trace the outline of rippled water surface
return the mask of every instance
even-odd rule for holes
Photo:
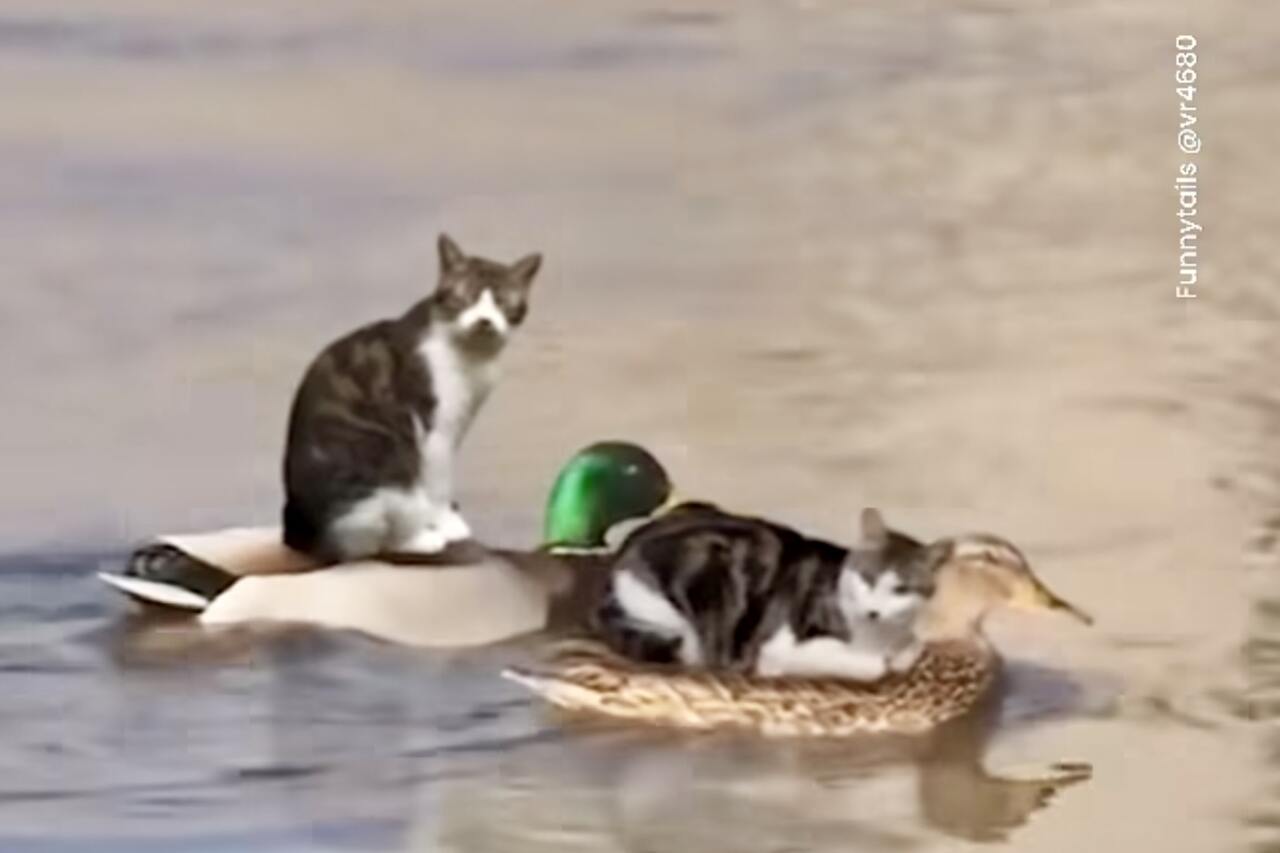
[[[0,849],[17,851],[572,850],[682,851],[953,850],[1004,842],[1021,851],[1280,850],[1280,586],[1275,577],[1280,529],[1280,294],[1274,257],[1279,14],[1255,2],[953,2],[467,3],[277,0],[257,4],[11,0],[0,9],[0,399],[0,548]],[[534,541],[544,490],[566,454],[597,437],[627,436],[654,449],[683,490],[842,538],[868,502],[922,537],[980,527],[1013,538],[1055,586],[1099,617],[1092,631],[1051,619],[1001,618],[992,631],[1012,663],[1003,700],[986,714],[926,741],[799,744],[564,725],[495,675],[523,646],[440,655],[322,631],[207,636],[186,625],[141,621],[91,577],[152,533],[273,520],[285,404],[315,349],[359,321],[398,312],[433,282],[435,233],[444,228],[483,254],[546,253],[530,319],[464,451],[462,500],[484,539],[514,546]],[[1201,299],[1177,302],[1174,36],[1200,39]]]

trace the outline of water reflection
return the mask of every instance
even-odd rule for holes
[[[651,850],[895,850],[919,848],[927,838],[921,828],[972,841],[1004,840],[1061,790],[1090,778],[1088,765],[1062,765],[1039,777],[1014,779],[987,772],[982,762],[993,729],[991,707],[926,738],[873,738],[832,741],[771,741],[740,737],[605,730],[581,735],[562,743],[535,743],[508,753],[464,781],[441,788],[442,826],[417,841],[421,849],[499,850],[614,849]]]
[[[699,735],[618,727],[576,717],[552,716],[495,677],[498,665],[537,653],[536,639],[464,656],[418,653],[302,628],[208,632],[188,622],[135,613],[121,620],[111,637],[112,660],[123,670],[191,672],[191,668],[253,665],[264,676],[244,705],[246,730],[257,730],[258,758],[221,769],[217,784],[269,803],[303,827],[319,815],[340,816],[354,827],[381,827],[381,845],[427,850],[761,850],[915,849],[926,845],[930,834],[983,842],[1006,840],[1061,790],[1091,778],[1088,764],[1065,762],[1017,779],[986,769],[986,754],[997,733],[1082,711],[1082,688],[1064,673],[1024,664],[1011,665],[996,697],[965,717],[926,736],[772,741],[738,735]]]

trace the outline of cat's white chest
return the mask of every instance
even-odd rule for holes
[[[462,351],[445,335],[429,335],[420,346],[419,352],[430,375],[435,401],[435,406],[429,424],[419,424],[418,440],[423,469],[422,476],[428,492],[437,497],[451,497],[453,457],[479,409],[495,383],[498,369],[497,358],[478,357]]]

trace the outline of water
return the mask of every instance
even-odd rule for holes
[[[1280,849],[1279,659],[1280,403],[1277,324],[1274,88],[1280,15],[1247,3],[777,2],[565,5],[489,0],[466,7],[336,0],[235,4],[10,0],[0,13],[0,237],[0,392],[5,402],[0,531],[0,849],[20,851],[425,850],[954,850],[1003,839],[1020,851]],[[357,321],[397,312],[431,284],[437,230],[501,258],[541,249],[548,258],[527,327],[464,452],[463,498],[474,527],[501,545],[533,542],[544,490],[565,455],[595,438],[624,436],[648,445],[670,466],[682,489],[842,538],[867,502],[921,536],[982,527],[1017,541],[1055,588],[1099,617],[1093,631],[1050,619],[1000,618],[992,631],[1015,665],[1001,706],[968,728],[916,743],[785,744],[563,725],[494,674],[521,647],[445,656],[319,632],[209,637],[180,624],[139,623],[90,576],[151,534],[273,519],[286,399],[313,350]],[[1202,299],[1176,303],[1174,36],[1188,31],[1201,41]]]

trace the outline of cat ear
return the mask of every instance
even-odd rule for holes
[[[889,531],[880,513],[877,509],[869,507],[862,510],[861,519],[862,540],[864,544],[871,547],[881,547],[888,541]]]
[[[513,277],[528,286],[538,271],[542,262],[542,256],[536,253],[525,256],[513,264],[511,268],[511,273]]]
[[[465,263],[466,257],[455,241],[447,234],[442,232],[437,240],[442,272],[449,272],[455,271]]]

